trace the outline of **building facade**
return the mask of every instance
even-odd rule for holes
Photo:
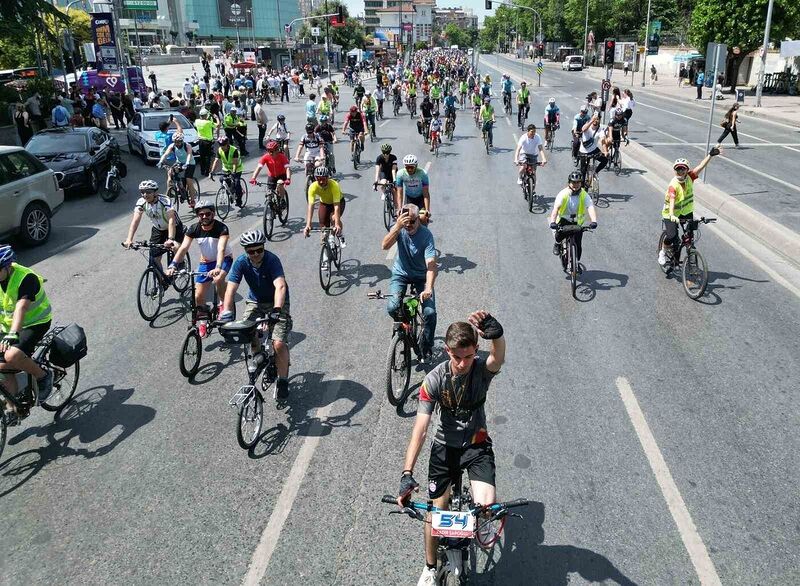
[[[419,40],[428,40],[432,34],[433,16],[432,12],[435,7],[435,0],[364,0],[365,6],[365,27],[367,33],[373,33],[378,28],[384,29],[391,28],[392,12],[397,12],[393,26],[397,29],[402,12],[407,12],[414,15],[414,35],[419,37]],[[402,17],[402,23],[411,22]],[[421,26],[418,30],[417,25]]]
[[[433,15],[434,24],[439,28],[443,28],[448,24],[454,24],[460,28],[465,29],[477,29],[478,25],[478,18],[472,9],[458,8],[434,8]]]

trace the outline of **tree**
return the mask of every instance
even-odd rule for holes
[[[0,36],[5,36],[23,29],[27,31],[32,35],[36,24],[41,22],[44,17],[51,17],[66,23],[66,17],[64,13],[53,5],[49,0],[0,0]],[[45,28],[42,32],[46,35],[52,37],[52,30]]]
[[[42,27],[41,49],[43,56],[53,55],[56,64],[60,64],[61,44],[61,36],[68,25],[77,49],[82,43],[91,42],[90,17],[86,12],[79,10],[70,10],[68,20],[65,9],[61,8],[57,12],[62,16],[53,16],[48,13],[37,21]],[[17,68],[31,66],[36,63],[36,44],[34,36],[35,31],[33,27],[19,25],[13,28],[7,29],[0,39],[0,68]]]
[[[750,0],[743,2],[736,0],[698,0],[692,13],[689,38],[698,50],[705,51],[709,42],[725,43],[727,47],[727,58],[731,65],[731,87],[735,89],[740,65],[748,54],[760,47],[762,43],[768,0]],[[796,38],[800,32],[800,5],[794,0],[774,0],[771,30],[771,39]],[[739,55],[733,53],[733,47],[739,47]],[[714,58],[706,55],[707,60]]]
[[[335,27],[329,26],[330,42],[336,44],[341,45],[345,51],[355,48],[362,48],[364,44],[365,34],[363,25],[357,20],[350,17],[347,6],[338,0],[329,0],[326,5],[323,1],[318,8],[311,12],[311,16],[335,13],[338,11],[339,6],[342,6],[345,19],[345,25]],[[323,35],[326,22],[326,17],[312,18],[301,28],[298,34],[299,38],[311,38],[310,27],[317,26],[323,28]]]
[[[465,47],[470,45],[470,36],[466,30],[460,28],[454,23],[448,23],[444,28],[443,35],[446,40],[446,44],[451,45],[459,45],[459,47]]]

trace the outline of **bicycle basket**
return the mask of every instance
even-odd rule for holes
[[[127,175],[127,171],[128,173],[127,165],[123,162],[118,160],[115,164],[117,168],[119,178],[125,178]]]
[[[63,368],[67,368],[75,364],[82,358],[86,356],[88,352],[86,335],[83,329],[74,322],[59,331],[54,337],[50,347],[49,360],[52,364]]]
[[[243,344],[248,343],[254,338],[257,325],[252,321],[241,321],[239,322],[231,322],[220,326],[219,331],[226,343],[233,344]]]

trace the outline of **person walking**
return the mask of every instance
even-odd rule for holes
[[[684,81],[688,76],[688,72],[684,63],[681,63],[678,78],[678,87],[682,87],[684,85]]]
[[[14,119],[21,145],[24,146],[33,135],[34,131],[31,125],[30,116],[22,103],[18,103],[16,109],[14,116]]]
[[[266,111],[263,106],[263,99],[260,97],[256,99],[256,104],[254,108],[254,116],[258,129],[258,148],[261,150],[266,150],[264,143],[264,139],[266,132],[269,119]]]
[[[66,108],[60,103],[57,103],[53,108],[51,112],[51,122],[54,128],[64,128],[69,126],[69,114]]]
[[[738,113],[739,105],[738,103],[734,103],[725,115],[721,123],[721,125],[724,130],[717,142],[717,148],[719,148],[724,140],[729,134],[732,135],[735,146],[738,148],[739,144],[737,127],[738,123]]]
[[[626,60],[623,64],[624,75],[626,78],[630,69],[630,62]]]
[[[152,70],[148,77],[151,83],[152,90],[157,93],[158,91],[157,80],[156,75]]]
[[[653,85],[657,80],[658,79],[657,74],[657,70],[654,64],[651,64],[650,71],[650,85]]]
[[[705,79],[704,71],[699,71],[695,79],[695,84],[697,92],[696,100],[702,100],[702,95],[703,87]]]

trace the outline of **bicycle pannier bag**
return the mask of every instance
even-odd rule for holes
[[[79,360],[87,355],[87,340],[84,330],[79,325],[72,323],[64,328],[55,335],[51,346],[49,359],[52,364],[63,368],[67,368],[77,363]]]

